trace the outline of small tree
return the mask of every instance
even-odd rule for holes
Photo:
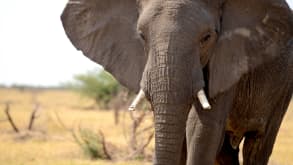
[[[108,73],[104,71],[98,72],[92,71],[85,74],[81,74],[74,76],[75,82],[71,83],[70,87],[78,91],[79,92],[83,95],[88,97],[94,99],[97,104],[102,108],[104,108],[108,109],[109,107],[109,103],[112,97],[116,96],[120,88],[120,86],[116,80]]]

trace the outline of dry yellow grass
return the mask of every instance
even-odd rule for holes
[[[117,162],[109,161],[93,161],[83,156],[82,152],[78,146],[73,140],[70,133],[63,128],[58,121],[55,112],[57,112],[67,127],[74,128],[79,124],[83,127],[90,128],[93,130],[103,130],[107,141],[120,148],[127,148],[127,143],[123,133],[122,126],[115,126],[112,112],[100,110],[97,111],[81,109],[93,104],[93,102],[69,91],[55,90],[47,90],[39,92],[34,97],[31,91],[21,91],[14,89],[0,89],[0,103],[7,101],[11,101],[15,102],[11,106],[11,113],[17,125],[21,130],[25,130],[28,124],[30,112],[32,111],[34,99],[38,100],[41,104],[40,116],[34,125],[35,132],[31,133],[29,138],[22,133],[17,135],[13,132],[9,123],[5,121],[0,122],[0,165],[90,165],[108,165],[112,164],[119,165],[150,165],[150,162],[134,161],[121,161]],[[291,104],[280,130],[271,159],[272,164],[277,165],[288,165],[293,164],[293,111],[293,104]],[[0,104],[0,121],[6,117],[3,111],[5,107],[4,104]],[[153,152],[153,141],[147,150],[148,154]],[[127,117],[124,122],[126,126],[128,123]],[[150,119],[146,122],[151,123]]]
[[[115,126],[112,112],[100,110],[85,110],[82,108],[90,106],[94,103],[93,102],[74,93],[69,91],[48,90],[38,92],[34,97],[32,91],[21,91],[14,89],[0,89],[0,103],[8,101],[12,101],[11,110],[11,115],[21,131],[26,130],[29,120],[30,114],[33,108],[33,100],[36,99],[41,104],[40,117],[35,122],[34,129],[38,131],[30,133],[31,137],[27,138],[25,131],[19,134],[15,134],[8,122],[0,122],[0,165],[4,164],[11,165],[84,165],[107,165],[111,164],[124,165],[150,164],[149,163],[138,161],[125,161],[121,162],[105,161],[93,161],[84,156],[78,145],[74,142],[70,132],[64,129],[56,116],[56,111],[66,127],[71,128],[76,128],[79,124],[82,127],[89,128],[93,130],[102,130],[104,133],[107,141],[120,148],[127,148],[127,142],[123,134],[122,126]],[[0,120],[6,118],[6,117],[3,111],[5,108],[4,104],[0,104]],[[151,152],[153,146],[149,146],[148,152]],[[126,127],[130,122],[124,121]]]

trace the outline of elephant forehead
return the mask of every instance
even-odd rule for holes
[[[67,3],[70,4],[80,4],[82,3],[78,0],[71,0]]]
[[[162,18],[160,17],[176,19],[180,17],[180,20],[187,19],[192,19],[197,22],[201,20],[210,20],[211,18],[210,13],[206,10],[208,10],[208,8],[204,3],[200,1],[180,0],[181,1],[175,0],[150,0],[149,2],[142,6],[141,7],[140,18],[139,16],[138,24],[141,25],[149,23],[151,20],[155,20],[155,18]]]

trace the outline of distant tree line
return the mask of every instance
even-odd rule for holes
[[[30,85],[20,84],[16,84],[8,85],[0,84],[0,88],[9,88],[13,89],[26,90],[66,90],[67,88],[67,86],[62,84],[57,86],[40,86]]]

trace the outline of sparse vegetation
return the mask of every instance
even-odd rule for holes
[[[5,112],[5,104],[0,104],[0,139],[1,143],[0,148],[0,164],[18,165],[22,164],[29,165],[111,165],[151,165],[151,157],[154,150],[154,142],[152,138],[150,145],[147,146],[144,151],[150,158],[146,159],[142,159],[138,156],[136,160],[129,160],[125,159],[130,153],[129,141],[130,137],[129,134],[125,138],[125,132],[131,132],[132,121],[129,112],[122,111],[121,120],[119,125],[114,124],[113,112],[109,111],[86,111],[82,108],[93,104],[95,100],[89,99],[82,99],[74,92],[63,90],[44,90],[36,96],[38,101],[42,106],[42,110],[39,118],[35,121],[33,130],[41,130],[47,134],[31,134],[29,138],[18,138],[22,135],[13,131],[7,119]],[[97,130],[101,130],[105,136],[106,142],[114,145],[116,147],[109,146],[109,153],[115,160],[92,160],[85,156],[74,140],[70,131],[63,128],[78,128],[79,122],[83,128],[88,128],[98,134]],[[11,105],[11,115],[20,131],[27,128],[32,110],[33,101],[31,91],[27,90],[21,91],[14,89],[0,89],[0,102],[12,101],[15,103]],[[290,107],[285,117],[278,136],[273,153],[270,160],[272,164],[285,165],[293,163],[293,104],[291,103]],[[146,117],[137,132],[139,132],[150,125],[152,121],[151,117]],[[147,142],[148,134],[145,134],[145,137],[137,141],[138,147],[144,143]],[[63,127],[58,121],[55,112],[57,112],[63,122]]]

